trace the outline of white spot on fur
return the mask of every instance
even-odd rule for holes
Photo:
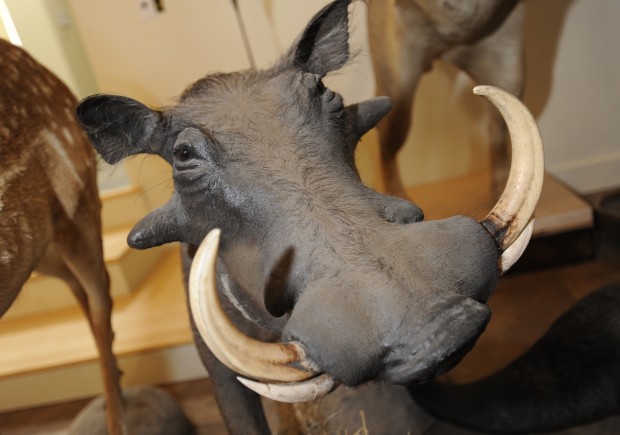
[[[69,144],[74,144],[74,138],[67,127],[63,127],[62,129],[62,133],[64,137]]]
[[[5,251],[7,252],[0,252],[0,263],[3,264],[9,264],[13,256],[11,252]]]
[[[65,107],[64,112],[68,120],[73,121],[75,120],[74,115],[70,109]]]
[[[73,217],[77,206],[78,196],[78,192],[83,187],[83,183],[70,158],[58,137],[52,132],[46,129],[41,132],[41,136],[50,147],[54,153],[56,158],[50,155],[50,161],[46,168],[55,193],[65,211],[69,217]]]
[[[17,163],[12,165],[7,169],[2,171],[0,175],[0,213],[4,207],[4,203],[2,199],[9,183],[26,169],[26,163],[28,156],[25,152],[20,156],[20,159]]]
[[[15,65],[11,65],[11,78],[13,81],[17,81],[19,78],[19,71]]]

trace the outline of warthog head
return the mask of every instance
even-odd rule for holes
[[[157,153],[172,165],[175,191],[170,201],[137,224],[127,240],[138,250],[178,240],[199,247],[190,278],[192,314],[205,342],[220,361],[247,378],[245,384],[283,400],[304,400],[330,389],[338,381],[352,386],[374,379],[397,383],[422,382],[452,367],[467,352],[484,329],[490,314],[485,302],[493,290],[500,274],[516,260],[529,239],[528,225],[542,184],[542,146],[534,121],[518,100],[495,88],[479,87],[476,92],[489,98],[504,115],[511,132],[514,158],[507,189],[495,207],[481,223],[464,215],[426,223],[413,203],[377,194],[362,183],[353,162],[356,142],[390,109],[390,101],[381,97],[346,107],[340,95],[325,87],[322,78],[348,61],[348,0],[334,1],[316,15],[291,48],[272,68],[209,75],[188,87],[175,107],[156,111],[126,97],[99,95],[84,99],[77,113],[98,152],[111,164],[137,153]],[[255,323],[278,331],[281,343],[260,343],[238,332],[221,308],[219,298],[226,298]]]

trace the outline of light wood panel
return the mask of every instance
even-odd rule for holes
[[[489,172],[483,171],[462,177],[450,179],[435,183],[412,187],[408,188],[408,196],[421,207],[425,214],[425,219],[430,220],[440,219],[459,214],[470,215],[476,218],[484,217],[492,207],[496,199],[490,188],[491,180]],[[592,209],[588,203],[551,175],[546,174],[540,199],[535,214],[534,237],[593,227]]]
[[[191,343],[191,337],[180,268],[180,261],[178,251],[167,253],[153,269],[151,273],[134,292],[117,300],[113,311],[113,325],[116,335],[114,350],[119,355],[128,354],[182,344]],[[78,308],[69,308],[41,314],[37,316],[0,320],[0,380],[4,377],[94,360],[96,356],[96,350],[85,318]]]

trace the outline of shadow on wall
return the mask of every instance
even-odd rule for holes
[[[526,4],[525,37],[526,75],[525,86],[525,103],[535,118],[539,117],[543,111],[550,97],[552,86],[553,73],[558,50],[559,41],[563,31],[566,16],[574,0],[530,1]]]

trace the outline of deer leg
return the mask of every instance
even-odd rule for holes
[[[55,243],[51,243],[48,248],[44,256],[35,268],[37,272],[58,278],[64,281],[70,288],[73,294],[76,298],[83,312],[85,313],[90,326],[92,328],[91,318],[88,316],[89,310],[88,299],[84,290],[80,283],[68,268],[62,258],[58,248]]]
[[[405,189],[401,180],[397,163],[397,156],[406,139],[412,123],[412,107],[419,80],[423,73],[430,69],[432,61],[443,49],[442,43],[435,39],[416,7],[398,7],[389,2],[369,2],[368,20],[369,24],[369,41],[376,86],[376,94],[390,97],[393,102],[393,108],[378,124],[380,144],[380,169],[385,193],[395,196],[406,197]]]
[[[80,285],[71,287],[85,312],[90,324],[97,348],[103,377],[104,391],[106,402],[106,422],[109,435],[124,435],[123,422],[124,404],[120,387],[120,378],[121,374],[112,350],[112,345],[114,336],[111,324],[112,300],[109,288],[109,278],[104,264],[101,237],[100,232],[92,229],[94,225],[90,222],[73,222],[67,221],[62,224],[56,236],[56,243],[63,259],[68,269]]]
[[[413,96],[414,89],[403,89],[394,91],[397,93],[401,93],[399,97],[392,97],[394,104],[392,111],[377,125],[378,129],[380,145],[380,174],[384,184],[383,189],[387,194],[404,198],[408,198],[401,177],[397,159],[399,151],[405,142],[411,124],[411,120]],[[386,93],[379,90],[378,94],[386,95]]]
[[[393,104],[392,110],[377,124],[380,146],[380,156],[379,167],[381,178],[384,184],[383,189],[389,195],[406,198],[406,193],[401,178],[397,162],[398,153],[404,144],[411,126],[412,108],[415,92],[419,78],[422,72],[421,68],[415,68],[419,71],[406,72],[400,65],[401,59],[392,58],[388,59],[373,55],[373,63],[375,72],[376,88],[376,94],[391,97]],[[383,49],[375,46],[373,53],[381,53]],[[378,46],[382,45],[382,41],[375,41],[374,45]],[[390,65],[379,65],[385,61]]]
[[[523,92],[524,74],[524,52],[523,24],[525,9],[525,3],[521,2],[514,9],[497,31],[474,45],[459,47],[447,53],[445,58],[458,66],[470,75],[478,84],[492,85],[503,89],[520,98]],[[490,115],[489,130],[490,151],[492,174],[492,188],[495,194],[500,194],[507,179],[510,157],[507,130],[499,112],[492,110]]]

